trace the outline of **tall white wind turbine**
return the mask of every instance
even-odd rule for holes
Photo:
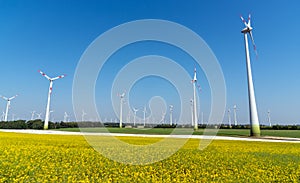
[[[194,77],[192,81],[193,85],[193,118],[194,130],[197,130],[198,128],[198,118],[197,113],[198,115],[197,110],[197,102],[196,87],[197,80],[196,73],[196,67],[194,70]]]
[[[237,126],[237,113],[236,115],[237,106],[235,105],[233,106],[234,112],[234,125]]]
[[[248,43],[248,39],[247,35],[249,34],[256,54],[257,56],[256,48],[253,37],[252,32],[253,28],[251,26],[250,15],[249,13],[248,22],[245,21],[241,15],[241,18],[244,23],[245,27],[241,32],[244,34],[245,47],[246,57],[247,72],[248,86],[249,103],[250,121],[251,130],[250,133],[251,136],[260,136],[260,126],[258,118],[257,108],[256,104],[255,95],[252,77],[251,67],[249,51]]]
[[[44,126],[44,130],[47,130],[48,128],[49,119],[50,111],[50,100],[52,91],[53,81],[61,78],[65,77],[65,75],[61,75],[53,78],[51,78],[45,74],[45,73],[40,70],[38,72],[43,76],[50,81],[49,89],[48,94],[47,104],[46,109],[45,119]]]
[[[171,105],[169,106],[170,118],[170,125],[174,124],[173,123],[173,118],[172,120],[173,115],[172,117],[173,111],[173,105]]]
[[[136,124],[136,114],[138,110],[137,108],[133,108],[134,113],[134,117],[133,122],[134,123],[133,126],[137,125]]]
[[[9,98],[2,96],[1,97],[5,100],[7,101],[6,110],[4,118],[4,121],[7,121],[8,114],[10,107],[11,100],[12,100],[18,96],[19,95],[15,95],[15,96]]]
[[[123,120],[122,122],[123,112],[123,105],[125,96],[125,92],[121,94],[119,94],[120,100],[120,112],[119,121],[120,119],[119,123],[119,127],[122,128],[122,124]]]

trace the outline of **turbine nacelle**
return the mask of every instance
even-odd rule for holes
[[[248,21],[247,23],[241,15],[240,17],[243,22],[245,26],[245,28],[240,32],[244,33],[247,33],[251,31],[252,31],[253,28],[251,26],[251,16],[250,13],[248,17]]]
[[[251,26],[251,17],[250,13],[248,17],[248,21],[247,23],[241,15],[240,17],[243,22],[245,26],[244,30],[243,28],[241,32],[244,34],[245,34],[249,33],[249,35],[251,39],[252,43],[256,56],[257,58],[258,54],[256,48],[256,47],[253,36],[252,32],[253,28]]]

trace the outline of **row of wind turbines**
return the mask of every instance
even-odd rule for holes
[[[249,13],[248,20],[247,22],[242,16],[240,17],[246,27],[240,32],[244,34],[244,39],[246,58],[247,77],[248,85],[249,108],[250,116],[250,122],[251,130],[250,132],[251,136],[260,136],[260,126],[258,118],[257,108],[256,103],[252,75],[250,58],[248,42],[248,35],[249,35],[253,45],[256,56],[257,54],[256,47],[254,41],[252,32],[253,28],[251,26],[251,17]],[[58,79],[65,77],[65,75],[61,75],[53,78],[51,78],[43,72],[39,70],[39,73],[46,78],[49,82],[49,88],[45,116],[44,129],[47,130],[49,121],[50,109],[50,104],[53,82]],[[192,124],[194,124],[194,129],[197,130],[198,128],[197,102],[196,85],[197,82],[196,69],[194,71],[194,76],[192,81],[193,85],[193,99],[191,100],[192,110]],[[120,128],[122,128],[123,121],[122,116],[123,109],[122,108],[125,95],[125,91],[123,94],[119,95],[120,99]],[[6,110],[4,120],[7,121],[7,118],[11,100],[12,100],[18,96],[16,95],[9,98],[2,96],[1,97],[7,101]],[[173,107],[170,106],[170,123],[172,123],[172,115]],[[136,116],[137,109],[133,109],[134,111],[134,124]],[[144,109],[144,119],[146,112],[144,107]],[[235,124],[236,122],[236,112],[235,113]],[[68,117],[65,113],[65,120]],[[234,111],[236,111],[236,106],[235,105]],[[271,114],[268,112],[268,116]]]
[[[49,119],[50,113],[54,111],[50,111],[50,102],[52,90],[53,85],[53,81],[54,81],[61,78],[65,77],[67,75],[62,75],[52,78],[51,78],[43,72],[41,70],[37,71],[43,76],[50,82],[48,94],[46,110],[45,115],[44,129],[46,130],[48,129]],[[15,96],[9,98],[2,96],[0,97],[7,101],[6,110],[4,118],[4,121],[7,121],[8,117],[8,113],[10,108],[11,99],[12,100],[18,96],[19,95],[15,95]],[[33,120],[35,112],[36,111],[32,111],[31,114],[31,120]],[[41,113],[39,114],[37,114],[39,118],[41,117]],[[68,117],[67,115],[66,117],[66,112],[64,118]]]

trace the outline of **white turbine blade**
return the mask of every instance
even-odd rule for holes
[[[17,97],[19,95],[16,95],[12,97],[7,100],[11,100]]]
[[[247,23],[242,16],[240,16],[241,20],[242,20],[246,27],[248,27],[248,24]]]
[[[249,33],[253,46],[256,56],[257,58],[258,56],[258,55],[256,47],[252,33],[252,31],[249,32]]]
[[[0,96],[2,98],[5,100],[8,100],[8,98],[3,96]]]
[[[57,76],[59,77],[51,78],[52,81],[62,78],[66,76],[64,73],[63,75]]]
[[[248,27],[251,27],[251,14],[249,14],[248,17],[248,25],[247,23]]]
[[[45,73],[40,70],[38,70],[38,72],[49,80],[51,80],[51,78],[45,74]]]

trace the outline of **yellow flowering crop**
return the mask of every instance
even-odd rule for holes
[[[127,165],[112,161],[106,158],[93,149],[85,140],[83,136],[42,135],[7,133],[0,132],[0,182],[113,182],[300,182],[300,144],[284,143],[251,142],[233,141],[214,141],[207,148],[202,151],[198,150],[199,140],[189,140],[185,146],[172,156],[165,160],[148,165],[143,166]],[[156,138],[146,138],[148,139],[133,137],[117,137],[125,141],[134,144],[142,144],[160,140]]]

